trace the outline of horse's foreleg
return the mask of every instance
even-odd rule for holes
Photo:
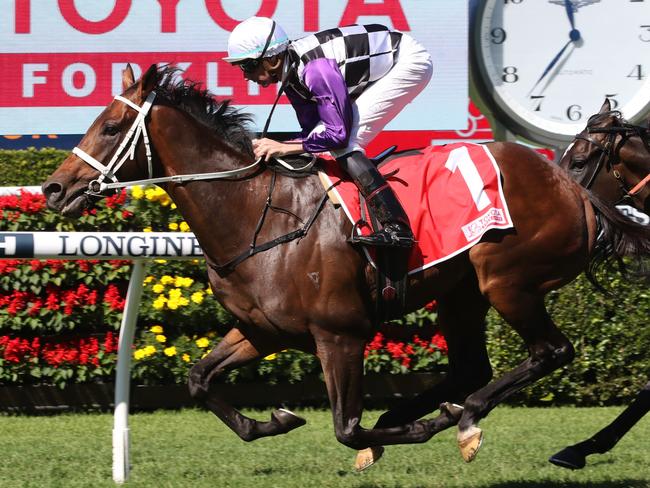
[[[316,338],[317,354],[321,362],[332,409],[336,439],[345,445],[354,449],[391,444],[414,443],[424,442],[431,438],[430,426],[427,421],[420,421],[392,428],[376,429],[365,429],[361,427],[362,409],[363,355],[366,339],[355,337],[322,333]]]
[[[521,291],[509,289],[501,293],[494,291],[491,300],[493,305],[510,325],[514,327],[527,344],[530,354],[529,358],[498,379],[472,394],[465,401],[463,414],[459,423],[458,441],[462,456],[468,462],[474,459],[482,440],[482,432],[477,425],[480,419],[484,417],[497,405],[508,397],[558,368],[571,362],[574,356],[574,350],[572,344],[558,329],[546,311],[542,297]]]
[[[267,422],[260,422],[245,416],[222,399],[210,384],[213,379],[231,370],[238,368],[275,351],[280,348],[270,346],[266,349],[259,346],[255,347],[238,329],[231,329],[223,339],[206,357],[202,359],[191,369],[188,384],[191,396],[206,406],[243,440],[250,441],[263,437],[286,433],[305,424],[305,420],[284,409],[277,410],[272,413],[271,420]]]
[[[635,399],[614,421],[587,440],[568,447],[553,455],[549,460],[553,464],[571,469],[582,469],[585,465],[587,456],[593,454],[602,454],[612,449],[625,434],[642,418],[650,411],[650,382],[648,382]]]

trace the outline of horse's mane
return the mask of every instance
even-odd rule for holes
[[[604,122],[609,118],[612,117],[620,123],[627,123],[627,120],[623,116],[621,111],[617,110],[612,110],[604,112],[595,114],[588,118],[587,127],[596,126]]]
[[[172,105],[183,110],[192,116],[198,121],[212,129],[228,143],[252,157],[253,153],[251,139],[251,134],[247,127],[252,119],[252,115],[238,110],[230,105],[231,100],[216,100],[208,90],[203,89],[200,83],[183,79],[177,75],[182,71],[176,67],[168,65],[158,68],[156,79],[156,93]]]

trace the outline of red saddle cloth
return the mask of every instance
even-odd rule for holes
[[[396,158],[383,165],[380,170],[396,193],[409,217],[416,241],[409,258],[409,274],[415,273],[448,259],[478,243],[489,229],[506,229],[514,227],[503,194],[500,172],[493,157],[486,146],[478,144],[455,143],[442,146],[432,146],[422,149],[419,154],[411,154]],[[359,192],[355,185],[340,169],[336,161],[327,158],[324,167],[324,179],[335,186],[333,190],[337,195],[348,218],[354,223],[361,219]],[[361,225],[357,231],[365,236],[373,231],[368,225]]]

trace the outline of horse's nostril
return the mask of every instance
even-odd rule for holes
[[[48,182],[43,185],[42,189],[43,193],[48,201],[51,197],[54,199],[58,199],[63,190],[63,188],[61,184],[57,182]]]

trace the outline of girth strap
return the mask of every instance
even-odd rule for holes
[[[233,271],[237,265],[254,255],[267,250],[284,243],[299,239],[305,236],[324,207],[325,203],[328,199],[328,193],[335,185],[328,188],[318,203],[315,210],[311,216],[302,227],[291,232],[259,245],[256,244],[257,237],[261,229],[269,208],[274,208],[271,204],[271,196],[273,189],[275,178],[273,178],[265,209],[255,231],[251,244],[247,250],[225,263],[221,265],[214,263],[210,263],[210,267],[216,271],[219,276],[224,277]]]

